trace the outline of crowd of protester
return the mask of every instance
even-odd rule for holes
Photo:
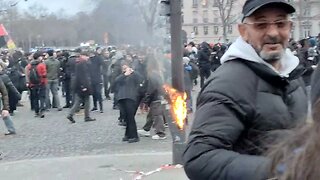
[[[151,136],[151,127],[155,128],[156,135],[152,136],[153,139],[166,139],[165,129],[166,125],[162,110],[162,103],[165,97],[162,86],[165,82],[170,83],[170,57],[166,57],[164,52],[150,48],[142,50],[129,47],[119,49],[111,47],[98,47],[94,49],[80,48],[73,50],[49,50],[26,53],[17,50],[13,52],[1,51],[0,76],[7,90],[8,98],[3,100],[3,109],[8,109],[9,115],[4,120],[8,130],[7,135],[16,133],[10,116],[14,116],[17,106],[23,106],[19,101],[23,92],[29,95],[31,110],[35,112],[35,117],[45,118],[45,113],[51,109],[59,111],[70,107],[67,117],[71,123],[75,123],[74,114],[83,108],[85,113],[84,121],[96,121],[90,116],[90,112],[97,111],[104,113],[103,100],[113,100],[113,109],[119,110],[119,125],[129,127],[123,140],[134,139],[129,141],[139,141],[138,133],[142,136]],[[192,90],[197,84],[200,76],[200,87],[204,86],[205,80],[221,65],[220,60],[230,45],[221,43],[211,44],[204,42],[197,44],[191,42],[185,45],[183,57],[185,91],[187,95],[187,107],[188,113],[193,113]],[[319,37],[308,38],[297,41],[290,39],[289,48],[300,60],[300,64],[305,70],[302,75],[306,86],[310,88],[310,80],[312,73],[320,58],[319,53]],[[134,117],[138,110],[138,113],[148,111],[146,123],[141,129],[137,130]],[[39,79],[30,78],[34,68]],[[92,98],[93,106],[89,105]],[[65,101],[61,101],[63,95]]]

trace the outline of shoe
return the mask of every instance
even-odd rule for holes
[[[85,118],[84,122],[85,120],[85,122],[96,121],[96,119],[89,117],[87,118]]]
[[[16,133],[17,132],[13,132],[9,131],[4,134],[5,135],[7,136],[8,135],[15,135]]]
[[[164,123],[164,127],[166,128],[170,127],[168,125],[168,123]]]
[[[141,140],[138,138],[129,138],[128,141],[128,143],[132,143],[139,142]]]
[[[58,108],[58,111],[62,111],[63,109],[62,108]]]
[[[100,113],[103,113],[103,110],[100,110]]]
[[[94,107],[90,110],[92,111],[96,111],[99,110],[95,107]]]
[[[18,102],[16,106],[19,107],[23,107],[25,105],[21,104],[21,102]]]
[[[67,105],[63,106],[63,108],[70,108],[72,106],[70,105]]]
[[[143,129],[141,129],[137,131],[139,135],[147,137],[150,137],[151,135],[150,131],[146,131]]]
[[[67,119],[72,123],[75,123],[75,121],[73,117],[74,116],[69,115],[68,117],[67,115]]]
[[[42,113],[41,112],[40,118],[44,118],[46,116]]]
[[[105,99],[107,100],[111,100],[111,97],[110,96],[106,96]]]
[[[123,121],[119,121],[118,124],[120,126],[126,126],[126,123]]]
[[[34,117],[39,117],[41,115],[39,113],[35,113]]]
[[[122,141],[125,142],[129,140],[129,138],[125,136],[125,137],[122,138]]]
[[[157,134],[155,135],[153,135],[152,138],[154,140],[162,140],[166,139],[166,136],[165,135],[161,136]]]
[[[115,110],[119,110],[119,107],[116,105],[114,105],[113,108]]]

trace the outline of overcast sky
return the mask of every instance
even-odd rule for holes
[[[39,3],[39,4],[44,6],[51,12],[56,12],[63,8],[64,9],[67,11],[64,13],[71,15],[76,13],[80,11],[85,11],[89,9],[88,2],[88,0],[29,0],[25,2],[25,0],[18,0],[19,2],[17,6],[20,8],[27,9],[29,6],[34,4],[35,3]],[[15,2],[17,1],[12,1]]]

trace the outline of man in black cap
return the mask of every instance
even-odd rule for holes
[[[268,145],[274,142],[275,138],[285,136],[284,130],[294,127],[300,120],[304,119],[307,113],[307,98],[305,88],[300,76],[304,70],[297,69],[299,61],[287,48],[292,26],[290,14],[295,12],[294,8],[284,0],[247,0],[243,7],[243,20],[238,26],[240,37],[230,47],[221,59],[222,65],[206,83],[198,96],[197,105],[193,126],[190,134],[188,144],[183,156],[185,172],[190,179],[201,180],[264,180],[269,178],[270,160],[263,155]]]

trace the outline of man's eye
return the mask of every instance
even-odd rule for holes
[[[257,21],[256,26],[258,29],[263,29],[267,28],[268,24],[269,23],[263,22],[258,22]]]
[[[286,23],[283,21],[279,21],[281,22],[277,22],[275,23],[277,27],[282,28],[286,26]]]

